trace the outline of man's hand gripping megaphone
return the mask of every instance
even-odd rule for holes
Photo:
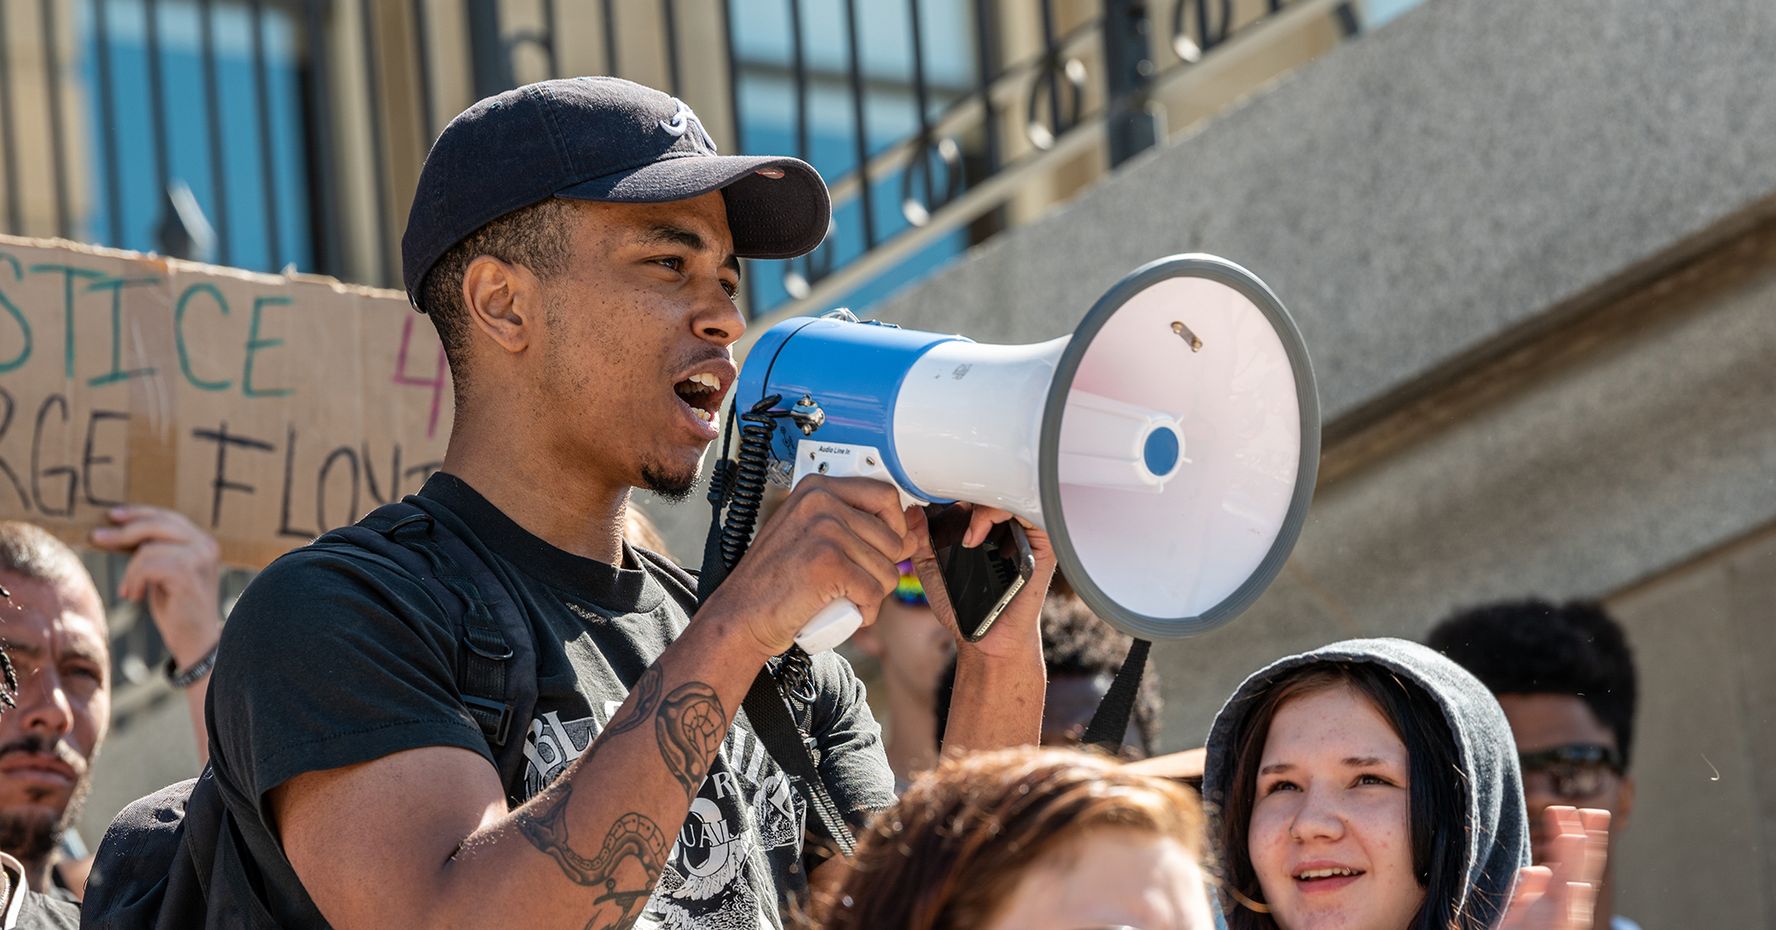
[[[986,634],[974,643],[963,635],[946,591],[923,506],[903,507],[904,498],[895,484],[871,478],[806,475],[761,526],[743,558],[709,600],[717,616],[733,614],[767,657],[786,651],[815,616],[837,601],[855,604],[865,626],[874,622],[881,602],[893,591],[899,579],[899,562],[913,561],[935,614],[955,638],[962,655],[1005,656],[1028,654],[1031,641],[1039,641],[1038,617],[1056,562],[1047,535],[1032,525],[1020,520],[1035,559],[1035,571]],[[1015,518],[1005,510],[956,503],[969,513],[960,543],[965,546],[981,545],[995,526]],[[728,606],[748,605],[747,611],[730,614]]]

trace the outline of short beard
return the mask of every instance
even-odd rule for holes
[[[688,499],[692,491],[696,486],[700,477],[700,469],[694,469],[688,474],[669,474],[652,465],[644,465],[641,470],[642,488],[651,492],[667,503],[672,504],[680,503]]]
[[[57,852],[65,834],[79,818],[92,787],[90,775],[80,779],[60,817],[45,809],[27,809],[23,811],[0,811],[0,849],[28,864],[46,861]]]
[[[56,850],[65,828],[49,810],[32,809],[24,811],[0,811],[0,849],[28,864],[44,861]]]
[[[66,742],[50,740],[38,734],[29,734],[0,747],[0,755],[17,750],[55,754],[77,771],[77,779],[68,800],[59,817],[46,809],[0,810],[0,849],[27,863],[43,862],[57,851],[65,833],[77,822],[92,788],[92,767],[99,757],[98,747],[84,760]]]

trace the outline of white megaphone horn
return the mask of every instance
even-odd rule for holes
[[[764,333],[745,359],[733,403],[744,412],[775,396],[783,413],[772,426],[769,471],[790,473],[790,484],[809,474],[863,475],[892,483],[907,504],[965,502],[1002,508],[1048,532],[1062,573],[1099,617],[1140,639],[1178,638],[1225,624],[1251,604],[1278,574],[1301,530],[1317,474],[1320,421],[1313,371],[1295,323],[1271,291],[1252,273],[1219,257],[1196,254],[1159,259],[1127,275],[1092,306],[1072,336],[1032,345],[981,345],[964,338],[830,316],[785,320]],[[862,624],[856,606],[840,599],[813,617],[796,642],[810,653],[837,646]]]

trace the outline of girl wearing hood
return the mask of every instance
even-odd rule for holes
[[[1401,639],[1347,641],[1273,663],[1244,681],[1217,716],[1207,746],[1204,792],[1221,861],[1229,930],[1312,930],[1339,926],[1372,930],[1556,930],[1590,926],[1589,906],[1601,869],[1608,814],[1555,810],[1563,854],[1555,871],[1531,866],[1524,801],[1513,739],[1496,699],[1470,674],[1431,650]]]

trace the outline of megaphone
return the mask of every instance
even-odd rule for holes
[[[1246,269],[1213,255],[1193,254],[1162,258],[1129,273],[1096,302],[1071,336],[1031,345],[993,345],[841,315],[784,320],[765,332],[746,357],[735,392],[735,411],[773,410],[772,418],[753,417],[756,447],[769,435],[769,463],[741,463],[742,482],[787,476],[791,486],[809,474],[870,476],[895,485],[904,505],[965,502],[1004,509],[1048,532],[1061,571],[1096,615],[1137,639],[1168,639],[1196,634],[1226,623],[1248,607],[1276,577],[1299,535],[1315,482],[1319,455],[1319,407],[1312,367],[1296,325],[1270,289]],[[796,642],[810,653],[835,647],[862,624],[855,604],[832,602],[806,625]]]

